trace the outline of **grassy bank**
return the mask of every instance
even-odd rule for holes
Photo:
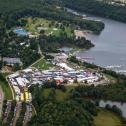
[[[111,112],[104,109],[99,109],[98,116],[95,117],[94,120],[96,126],[122,126],[123,125],[120,118],[118,116]]]
[[[57,89],[55,90],[56,94],[56,99],[59,101],[61,101],[68,97],[69,95],[70,90],[74,88],[73,86],[67,86],[66,89],[67,89],[66,92],[62,92],[61,90]],[[44,96],[47,97],[51,91],[53,89],[51,88],[47,88],[49,89],[45,89],[44,92]]]
[[[123,126],[123,124],[120,117],[118,116],[114,113],[105,109],[97,108],[99,109],[98,114],[97,116],[94,116],[94,122],[96,126]],[[70,93],[70,90],[75,88],[73,86],[69,86],[65,88],[67,88],[67,91],[65,92],[60,91],[62,90],[56,89],[55,90],[56,98],[58,101],[62,101],[69,97]],[[48,89],[44,89],[43,94],[44,92],[44,97],[48,97],[50,93],[51,93],[53,89],[51,88],[46,88]]]
[[[68,94],[65,92],[65,93],[57,89],[55,90],[56,94],[56,99],[59,101],[61,101],[65,99]],[[51,91],[53,89],[48,89],[44,90],[44,96],[47,97]]]
[[[24,28],[29,31],[35,34],[39,35],[40,31],[43,30],[44,30],[45,34],[46,34],[50,35],[49,34],[57,36],[60,36],[60,34],[65,32],[69,37],[74,36],[73,29],[74,29],[76,28],[71,26],[67,26],[60,22],[53,20],[49,20],[42,18],[34,18],[30,17],[28,18],[23,18],[28,21],[27,22],[27,23],[25,27]],[[36,29],[38,28],[42,29],[40,30]]]
[[[44,69],[45,70],[51,68],[49,67],[53,67],[53,65],[49,63],[47,63],[45,59],[42,59],[40,60],[33,65],[32,67],[38,68],[43,70]]]
[[[0,84],[4,93],[4,99],[5,99],[9,100],[13,98],[12,95],[11,89],[10,88],[7,82],[0,81]]]

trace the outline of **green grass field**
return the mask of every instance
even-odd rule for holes
[[[0,81],[0,86],[1,86],[4,93],[4,99],[11,100],[12,98],[12,93],[10,88],[7,82],[4,82]]]
[[[118,79],[110,75],[106,74],[104,75],[110,80],[112,80],[116,82],[117,80]]]
[[[42,59],[40,60],[31,67],[33,67],[38,68],[43,70],[50,69],[48,68],[53,67],[53,65],[49,63],[47,63],[45,59]]]
[[[65,99],[68,94],[60,91],[60,90],[57,89],[55,90],[56,94],[56,99],[59,101],[61,101]],[[44,92],[44,96],[47,97],[51,91],[53,89],[45,89]]]
[[[65,92],[60,91],[62,90],[57,89],[55,90],[56,94],[56,98],[58,101],[62,101],[63,100],[68,96],[69,96],[69,91],[75,87],[71,86],[68,86],[66,87],[67,91]],[[51,91],[53,89],[49,88],[51,89],[45,89],[44,92],[44,96],[47,97]]]
[[[12,97],[12,93],[9,85],[8,82],[6,82],[0,81],[0,85],[4,93],[4,99],[10,100],[14,97]],[[3,73],[3,76],[6,78],[7,75],[10,75],[7,73]]]
[[[61,33],[63,32],[63,33],[65,32],[67,35],[68,36],[73,36],[74,34],[72,31],[72,27],[69,26],[67,27],[62,24],[63,27],[64,27],[64,32],[63,31],[63,30],[60,26],[59,28],[59,24],[60,24],[62,23],[60,23],[56,21],[43,19],[44,18],[36,18],[28,17],[30,18],[26,18],[27,22],[28,22],[26,26],[24,28],[29,31],[37,35],[39,35],[39,32],[37,28],[38,27],[46,28],[46,30],[44,30],[46,34],[51,34],[56,36],[60,36]]]
[[[122,126],[122,123],[120,118],[113,113],[104,109],[100,109],[98,114],[99,115],[94,118],[95,124],[97,126]]]

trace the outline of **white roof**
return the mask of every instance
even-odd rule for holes
[[[28,82],[30,81],[25,78],[23,78],[23,81],[26,83],[30,83]]]
[[[18,85],[17,82],[13,81],[11,81],[11,84],[14,85]]]
[[[13,86],[14,89],[16,93],[20,93],[20,91],[19,87],[15,86]]]
[[[67,70],[73,70],[73,69],[69,67],[66,63],[58,63],[60,64],[56,64],[59,66],[66,69]]]
[[[20,86],[25,86],[26,85],[23,78],[19,77],[15,79],[17,80],[17,81]]]
[[[18,76],[20,74],[18,72],[10,75],[9,74],[9,78],[13,78]]]
[[[32,72],[32,69],[28,68],[30,69],[25,69],[22,71],[27,73],[28,72]]]
[[[63,77],[61,76],[57,76],[53,79],[58,80],[63,80]]]
[[[85,76],[83,75],[77,75],[77,78],[85,78]]]

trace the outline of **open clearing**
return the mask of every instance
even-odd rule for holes
[[[53,67],[53,65],[49,63],[47,63],[45,59],[42,59],[40,60],[31,67],[33,67],[44,70],[49,69],[51,67]]]
[[[30,18],[25,18],[27,21],[27,23],[25,27],[23,28],[27,30],[28,30],[28,31],[33,33],[34,34],[39,35],[40,31],[42,30],[46,33],[44,34],[50,35],[61,36],[59,35],[66,34],[70,37],[74,35],[74,28],[76,27],[72,26],[68,26],[70,25],[65,23],[64,24],[57,21],[44,19],[42,18],[36,18],[28,17]]]
[[[104,109],[100,109],[98,113],[98,117],[97,115],[94,119],[96,126],[122,126],[121,120],[118,116],[111,112]]]
[[[8,100],[11,100],[12,99],[12,95],[11,90],[7,82],[4,82],[0,81],[0,84],[4,93],[4,98]]]
[[[61,90],[57,89],[55,90],[56,94],[56,98],[58,101],[62,101],[63,100],[68,96],[69,96],[70,89],[71,90],[75,87],[71,86],[67,86],[66,89],[67,89],[66,92],[62,92]],[[48,88],[50,89],[45,89],[44,92],[44,96],[47,97],[51,91],[52,90],[54,89],[52,88]]]
[[[1,81],[0,79],[0,85],[4,93],[4,99],[11,100],[12,100],[13,96],[12,98],[12,93],[9,85],[7,81]],[[4,77],[7,78],[5,77],[9,74],[3,74]]]

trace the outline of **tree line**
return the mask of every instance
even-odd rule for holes
[[[117,81],[115,84],[104,85],[100,85],[95,87],[94,85],[88,86],[80,86],[76,88],[75,89],[75,93],[76,93],[82,96],[83,97],[90,97],[100,99],[110,100],[117,101],[126,102],[126,92],[125,94],[126,90],[126,76],[121,74],[119,74],[113,71],[105,69],[105,68],[100,67],[96,65],[85,62],[80,61],[76,59],[77,58],[73,56],[68,60],[70,61],[84,67],[88,68],[92,68],[96,70],[96,71],[98,70],[103,73],[106,74],[110,75],[118,80]]]
[[[23,17],[30,17],[28,16],[36,17],[40,17],[48,19],[54,19],[60,21],[66,21],[70,23],[71,24],[75,24],[79,26],[81,28],[93,31],[93,32],[98,34],[99,33],[104,29],[104,23],[98,21],[94,21],[90,20],[82,19],[82,17],[78,16],[76,16],[67,12],[63,9],[64,7],[64,5],[60,3],[63,1],[59,1],[53,0],[56,2],[50,2],[47,0],[40,0],[42,1],[36,0],[30,0],[24,1],[26,0],[20,0],[20,5],[21,6],[17,6],[17,5],[19,2],[18,0],[14,0],[10,2],[9,0],[5,3],[5,2],[2,1],[4,0],[0,0],[0,7],[4,9],[2,10],[0,10],[1,13],[0,14],[1,19],[3,19],[6,23],[6,27],[10,28],[15,25],[19,24],[19,22],[17,20]],[[58,5],[62,8],[58,9],[56,8],[56,5]],[[12,3],[13,8],[10,6]],[[2,7],[5,6],[6,8],[6,9]],[[44,6],[39,6],[42,5]],[[27,6],[28,5],[30,6]]]
[[[58,101],[56,98],[56,93],[54,88],[52,88],[50,93],[45,97],[44,93],[43,95],[44,90],[46,90],[47,86],[46,88],[42,86],[33,86],[30,90],[32,94],[33,100],[33,105],[34,105],[37,112],[37,115],[33,116],[30,122],[29,123],[30,126],[39,125],[39,126],[44,125],[53,125],[57,126],[61,125],[66,126],[94,126],[93,117],[97,115],[97,109],[93,102],[81,100],[76,100],[69,97],[68,97],[62,101]]]
[[[105,0],[101,1],[103,0],[100,1],[96,0],[76,0],[78,1],[72,0],[62,0],[62,1],[65,5],[67,7],[78,11],[92,14],[97,15],[103,17],[109,18],[123,22],[126,22],[126,4],[123,5],[123,6],[119,4],[110,4],[111,0],[110,2]]]

